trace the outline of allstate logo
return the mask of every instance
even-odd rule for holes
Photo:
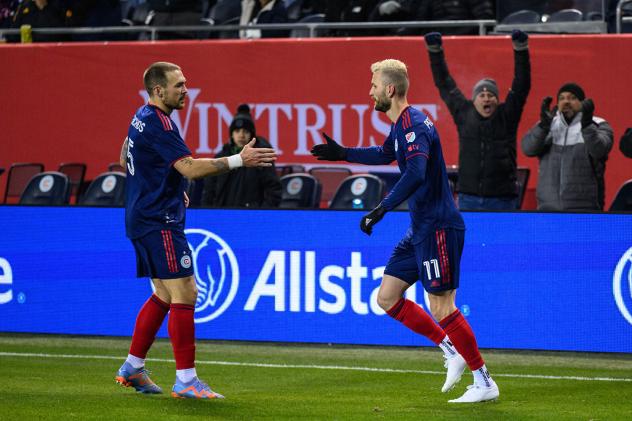
[[[195,311],[195,323],[204,323],[219,317],[231,304],[238,290],[239,276],[239,269],[234,252],[222,238],[211,232],[201,229],[186,229],[185,233],[192,252],[192,258],[198,294]]]
[[[613,278],[613,293],[615,300],[620,312],[627,321],[632,325],[632,315],[628,306],[632,306],[632,248],[629,248],[623,255],[616,266]],[[627,305],[623,297],[627,298]]]

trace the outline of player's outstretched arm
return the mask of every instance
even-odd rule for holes
[[[326,133],[322,133],[326,141],[326,144],[320,144],[316,145],[311,149],[310,153],[319,160],[336,161],[346,160],[347,154],[347,149],[339,145],[336,141],[329,137]]]
[[[255,138],[244,147],[240,153],[228,157],[216,158],[199,158],[185,157],[179,160],[174,164],[174,168],[184,176],[190,179],[203,178],[201,177],[219,175],[235,168],[242,167],[270,167],[277,157],[275,151],[271,148],[253,148]]]

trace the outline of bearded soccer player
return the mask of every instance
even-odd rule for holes
[[[224,398],[197,377],[195,366],[194,312],[197,294],[190,249],[184,234],[185,211],[188,201],[185,191],[187,180],[221,174],[242,166],[251,167],[269,167],[276,158],[274,150],[269,148],[253,148],[254,139],[238,154],[217,159],[193,158],[170,114],[184,107],[187,95],[186,80],[179,66],[165,62],[156,62],[144,72],[144,85],[149,95],[149,102],[137,110],[132,120],[121,151],[120,163],[127,168],[126,195],[126,232],[136,251],[137,277],[150,277],[155,291],[142,307],[137,317],[128,357],[115,376],[117,382],[143,393],[154,394],[163,392],[149,377],[145,368],[145,358],[165,317],[169,314],[168,331],[176,363],[176,378],[171,395],[177,398],[209,399]]]
[[[361,219],[360,229],[370,236],[374,226],[389,212],[407,199],[411,218],[411,225],[405,236],[395,248],[386,267],[377,298],[378,305],[390,316],[418,334],[425,336],[441,348],[444,353],[447,376],[441,392],[450,391],[461,378],[466,366],[472,370],[474,382],[460,398],[448,402],[469,403],[496,399],[499,395],[498,387],[489,374],[479,350],[471,327],[455,305],[455,297],[460,275],[459,265],[464,241],[465,224],[455,205],[449,185],[438,132],[429,118],[423,113],[409,106],[406,97],[409,85],[406,65],[398,60],[388,59],[373,64],[370,96],[374,101],[374,109],[386,114],[392,123],[390,132],[383,145],[365,148],[344,148],[324,134],[327,143],[314,146],[311,153],[320,160],[343,161],[372,165],[384,165],[396,160],[402,174],[400,179],[379,205]],[[439,325],[420,306],[404,297],[404,292],[420,278],[428,294],[431,314]]]

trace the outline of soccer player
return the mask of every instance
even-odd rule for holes
[[[455,205],[449,185],[438,133],[431,120],[423,113],[409,106],[406,95],[409,87],[409,82],[406,65],[399,60],[387,59],[373,64],[370,69],[373,73],[369,95],[374,102],[375,110],[385,113],[392,122],[391,130],[383,145],[364,148],[344,148],[324,134],[326,143],[313,146],[311,153],[320,160],[345,161],[373,165],[384,165],[396,160],[402,174],[400,179],[379,205],[361,219],[360,229],[370,236],[374,226],[389,212],[406,200],[410,209],[411,225],[405,236],[395,248],[385,269],[377,299],[378,304],[387,314],[415,332],[428,338],[443,350],[447,375],[441,392],[448,392],[459,381],[466,365],[472,370],[474,382],[461,397],[448,402],[478,402],[496,399],[499,395],[498,387],[491,377],[479,352],[475,337],[468,323],[455,305],[456,290],[459,285],[459,267],[464,241],[465,224]],[[404,292],[420,278],[428,294],[432,316],[439,321],[439,325],[418,305],[404,297]]]
[[[169,312],[168,331],[176,363],[176,379],[172,391],[173,397],[204,399],[224,398],[197,377],[195,365],[194,310],[197,294],[190,249],[184,234],[185,208],[188,202],[185,192],[186,180],[224,173],[236,167],[269,167],[276,158],[274,150],[269,148],[253,148],[254,138],[239,154],[216,159],[193,158],[170,115],[173,109],[183,109],[187,95],[186,80],[179,66],[165,62],[155,62],[144,73],[144,85],[149,95],[149,102],[136,111],[121,150],[120,163],[127,168],[126,195],[126,232],[136,251],[137,277],[151,277],[155,292],[142,307],[137,317],[128,357],[117,373],[116,381],[122,385],[134,387],[138,392],[154,394],[163,392],[149,377],[145,368],[145,358],[165,317]]]

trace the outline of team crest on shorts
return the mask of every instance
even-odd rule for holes
[[[181,259],[181,261],[180,262],[182,267],[186,269],[190,268],[192,263],[191,257],[188,255],[184,255]]]

